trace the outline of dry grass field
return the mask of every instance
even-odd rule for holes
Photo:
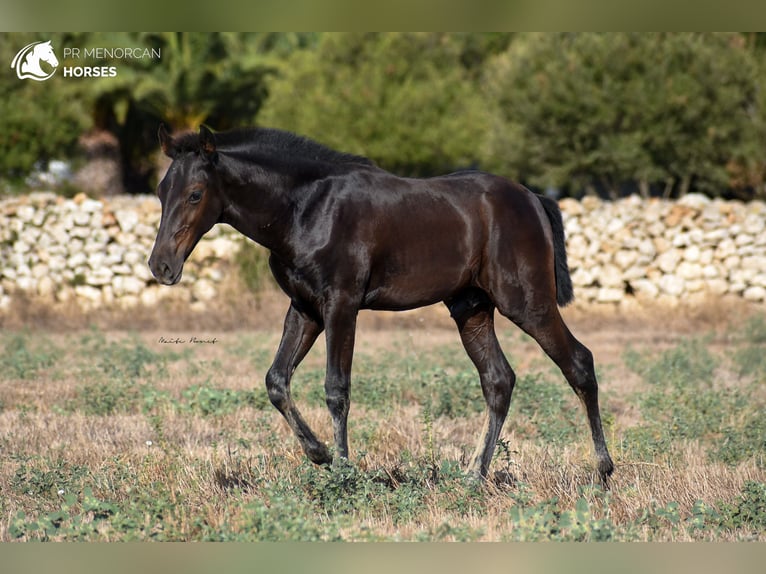
[[[649,312],[565,310],[571,329],[595,353],[608,443],[617,467],[609,491],[598,485],[584,413],[564,380],[531,339],[505,320],[497,320],[501,343],[518,376],[511,412],[498,445],[490,482],[476,483],[462,474],[481,426],[483,404],[478,380],[443,307],[402,314],[362,314],[357,337],[350,421],[351,461],[328,469],[311,465],[266,395],[263,379],[279,339],[284,299],[269,294],[259,302],[198,316],[181,313],[70,316],[29,305],[0,322],[0,541],[86,540],[90,541],[171,540],[517,541],[536,540],[587,541],[766,541],[766,313],[762,308],[726,305]],[[321,339],[295,374],[292,390],[308,421],[328,441],[332,431],[322,392],[324,351]]]

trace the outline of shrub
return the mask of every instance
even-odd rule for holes
[[[47,161],[53,159],[67,159],[76,154],[78,136],[91,125],[87,104],[75,96],[69,82],[63,81],[60,71],[46,82],[20,81],[12,71],[8,70],[0,76],[0,115],[3,119],[2,137],[0,137],[0,177],[19,181],[36,167],[47,169]],[[35,34],[3,34],[0,38],[0,60],[9,65],[17,51],[31,42],[51,39]]]
[[[323,34],[315,49],[295,52],[278,76],[270,80],[270,95],[258,117],[263,124],[293,131],[316,139],[339,150],[368,156],[383,167],[402,175],[424,175],[440,173],[475,164],[490,120],[475,81],[462,59],[468,52],[458,36],[436,33],[367,33],[363,34]]]
[[[240,245],[239,249],[234,256],[234,262],[238,270],[241,279],[250,292],[257,295],[266,286],[273,283],[273,279],[268,262],[269,258],[269,253],[266,249],[251,241],[243,240]]]
[[[759,531],[766,529],[766,484],[749,480],[743,487],[739,498],[733,502],[721,504],[722,525],[731,528],[739,528],[744,527]]]
[[[744,38],[739,34],[547,33],[520,36],[485,70],[489,102],[496,107],[497,118],[491,134],[490,159],[496,168],[537,186],[565,188],[574,193],[600,190],[617,197],[625,185],[649,194],[651,188],[666,195],[681,195],[691,190],[717,195],[728,187],[747,186],[759,181],[763,163],[759,151],[763,135],[760,119],[757,57],[747,48]]]

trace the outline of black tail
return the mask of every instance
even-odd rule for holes
[[[562,217],[558,204],[555,200],[543,196],[537,195],[547,215],[551,225],[553,233],[556,289],[557,287],[557,303],[562,307],[571,302],[574,298],[574,293],[568,266],[567,259],[564,228]]]

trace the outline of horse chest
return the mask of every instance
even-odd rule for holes
[[[356,277],[350,277],[344,271],[345,267],[336,265],[332,256],[327,254],[316,253],[311,256],[301,257],[299,261],[282,261],[272,255],[270,262],[272,272],[280,288],[294,301],[300,301],[304,307],[310,307],[320,313],[323,301],[329,294],[339,290],[353,291],[352,286],[357,284]]]

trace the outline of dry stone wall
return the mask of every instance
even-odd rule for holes
[[[676,202],[640,199],[634,196],[611,203],[588,197],[580,201],[565,199],[560,202],[566,227],[569,262],[578,303],[611,304],[640,301],[649,304],[675,304],[728,295],[766,304],[766,203],[713,200],[692,194]],[[77,304],[85,310],[105,305],[129,308],[139,305],[151,306],[167,299],[181,300],[195,309],[203,309],[216,295],[226,274],[233,272],[232,259],[245,239],[227,226],[217,226],[201,240],[187,264],[180,284],[172,288],[157,285],[146,266],[160,218],[160,205],[155,197],[117,197],[101,201],[81,195],[69,200],[46,192],[0,201],[0,311],[9,309],[17,295],[64,304]]]
[[[618,303],[629,299],[670,304],[699,301],[714,296],[732,295],[756,302],[766,302],[766,204],[760,201],[748,202],[713,200],[699,194],[690,194],[677,201],[643,200],[635,195],[612,203],[588,197],[579,202],[567,199],[560,202],[564,214],[569,260],[576,297],[583,301],[602,303]]]
[[[73,199],[65,199],[50,193],[33,193],[28,196],[0,201],[0,309],[6,309],[12,304],[14,296],[21,293],[28,297],[63,304],[77,304],[85,310],[106,305],[130,308],[139,305],[154,305],[163,300],[170,299],[188,302],[194,309],[201,309],[215,297],[226,268],[244,239],[228,226],[217,226],[202,239],[185,266],[181,285],[173,288],[158,285],[153,278],[147,264],[158,226],[161,213],[159,201],[154,196],[140,197],[121,196],[99,201],[79,195]]]

